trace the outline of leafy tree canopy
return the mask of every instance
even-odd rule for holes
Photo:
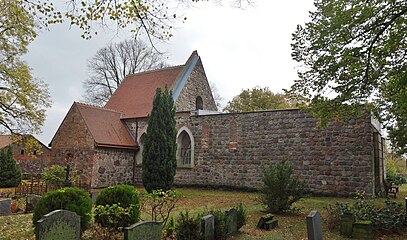
[[[229,101],[223,111],[230,112],[247,112],[259,110],[281,109],[286,108],[293,108],[305,104],[305,102],[298,100],[291,100],[287,95],[278,93],[274,93],[267,87],[262,88],[260,87],[255,87],[251,89],[242,90],[240,94],[236,96],[230,101]]]
[[[114,26],[118,29],[125,29],[129,27],[136,34],[143,31],[146,33],[150,40],[155,39],[166,40],[172,36],[172,23],[176,20],[186,20],[186,17],[181,16],[180,9],[187,7],[194,3],[202,1],[203,0],[176,0],[172,1],[164,0],[97,0],[67,0],[62,8],[60,3],[55,5],[51,0],[34,0],[30,1],[24,0],[19,0],[21,7],[34,16],[38,22],[40,27],[48,28],[52,24],[66,22],[83,30],[82,38],[89,39],[98,33],[93,26]],[[246,5],[251,4],[253,0],[228,0],[236,7],[242,7]],[[2,0],[5,1],[13,1],[11,0]],[[217,3],[222,1],[216,0]]]
[[[26,63],[20,60],[21,55],[27,52],[27,46],[36,37],[34,17],[24,6],[25,1],[19,0],[0,0],[0,67],[0,129],[1,133],[5,131],[15,133],[34,133],[39,132],[45,119],[45,108],[50,106],[49,93],[46,84],[33,78],[29,68]]]
[[[345,0],[315,0],[316,11],[310,13],[311,21],[303,25],[298,25],[297,30],[293,33],[292,52],[293,59],[299,63],[298,78],[291,88],[291,93],[307,97],[312,100],[311,111],[320,119],[322,124],[339,119],[346,119],[361,114],[363,110],[362,105],[369,107],[384,124],[388,131],[393,145],[399,153],[407,153],[407,42],[407,1],[403,0],[353,0],[349,1]]]

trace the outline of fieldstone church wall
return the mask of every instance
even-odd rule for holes
[[[103,148],[97,148],[95,154],[95,160],[93,166],[92,173],[92,188],[100,188],[120,184],[133,184],[133,171],[135,163],[135,154],[136,154],[134,150],[119,149]]]
[[[229,186],[243,188],[258,188],[261,183],[261,172],[260,165],[269,161],[286,160],[291,162],[294,166],[295,174],[304,180],[309,190],[316,193],[328,195],[348,195],[360,190],[372,193],[373,131],[369,115],[343,124],[337,123],[331,125],[326,128],[320,129],[316,126],[316,120],[308,114],[296,109],[291,110],[284,110],[185,117],[177,119],[177,128],[179,129],[181,125],[186,126],[193,132],[195,143],[195,152],[194,167],[177,169],[176,183],[182,185],[206,185]]]
[[[175,103],[176,108],[178,112],[196,110],[196,99],[198,96],[202,98],[203,103],[202,109],[213,111],[217,111],[217,107],[212,95],[212,94],[201,60],[198,61],[191,74],[188,80],[182,90],[178,98]]]

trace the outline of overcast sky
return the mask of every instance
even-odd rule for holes
[[[172,65],[183,65],[193,51],[197,50],[202,60],[209,81],[214,82],[220,95],[225,99],[223,105],[241,92],[241,90],[258,86],[263,87],[268,86],[273,92],[280,92],[285,88],[289,88],[296,76],[295,63],[291,58],[291,35],[297,24],[301,24],[308,20],[308,12],[313,9],[313,0],[287,0],[283,1],[257,0],[255,6],[244,10],[233,8],[226,4],[222,6],[209,3],[199,3],[185,13],[188,21],[178,24],[173,38],[167,43],[157,46],[162,51],[167,52],[168,63]],[[38,137],[44,144],[48,144],[74,101],[81,101],[83,93],[82,83],[87,77],[87,60],[93,56],[97,50],[113,42],[117,42],[131,36],[125,32],[118,34],[114,31],[99,31],[99,35],[90,40],[84,40],[80,38],[81,31],[74,29],[69,29],[68,25],[52,26],[51,31],[42,31],[36,39],[29,47],[29,52],[24,58],[33,70],[33,75],[47,83],[51,92],[52,106],[47,112],[47,119],[44,125],[42,134]]]

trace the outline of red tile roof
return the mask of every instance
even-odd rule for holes
[[[109,147],[126,148],[133,149],[137,148],[137,144],[133,139],[123,122],[120,120],[121,116],[119,112],[112,110],[75,102],[74,104],[77,106],[91,134],[94,139],[97,146]]]
[[[112,96],[105,106],[105,108],[114,110],[123,113],[122,118],[127,118],[146,117],[152,109],[152,105],[155,94],[157,88],[164,89],[166,85],[168,89],[172,89],[178,77],[182,72],[184,65],[174,67],[134,74],[126,76],[126,77],[119,87]]]

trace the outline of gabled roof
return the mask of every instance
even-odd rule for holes
[[[86,124],[88,129],[94,140],[96,146],[107,147],[126,148],[133,149],[137,148],[137,144],[133,139],[123,122],[120,119],[122,114],[113,110],[108,109],[80,103],[74,102],[78,109]]]
[[[106,103],[105,108],[114,110],[122,113],[122,119],[131,118],[146,117],[152,109],[154,96],[157,88],[164,89],[166,85],[169,90],[173,90],[174,101],[175,101],[186,81],[191,73],[194,66],[199,58],[198,54],[195,50],[188,60],[185,65],[144,72],[126,76],[122,83],[116,90],[108,102]]]
[[[128,75],[114,93],[105,106],[105,108],[112,109],[123,113],[123,118],[146,117],[151,110],[153,101],[157,88],[164,89],[166,85],[168,89],[172,89],[174,83],[184,66],[174,67]]]

